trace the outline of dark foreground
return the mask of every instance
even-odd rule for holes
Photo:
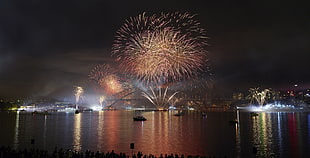
[[[55,148],[55,150],[51,153],[50,154],[47,150],[33,149],[15,150],[9,147],[4,147],[4,146],[0,148],[0,158],[157,158],[155,155],[150,154],[148,155],[143,154],[142,152],[134,153],[131,155],[125,155],[127,154],[121,152],[119,153],[115,153],[113,149],[111,152],[105,152],[107,153],[96,151],[96,152],[89,150],[84,151],[86,152],[77,151],[69,150],[71,149],[66,150]],[[175,154],[160,154],[159,158],[185,158],[185,157],[182,153],[181,155]],[[203,156],[197,155],[193,156],[188,154],[187,158],[207,158],[207,156]],[[214,158],[214,156],[210,156],[208,157],[213,157]]]

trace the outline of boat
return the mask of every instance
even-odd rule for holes
[[[80,113],[78,109],[77,111],[76,109],[75,114],[79,114]]]
[[[63,108],[65,109],[60,109],[56,111],[58,112],[62,112],[71,113],[75,113],[76,109],[74,108]]]
[[[183,116],[184,114],[184,112],[181,112],[174,114],[174,116]]]
[[[133,120],[136,121],[146,121],[147,120],[144,116],[140,115],[133,117]]]
[[[47,111],[40,112],[36,111],[34,111],[33,110],[32,115],[50,115],[52,114]]]
[[[253,112],[250,113],[252,117],[258,116],[260,114]]]
[[[202,117],[207,117],[207,114],[206,113],[202,113]]]
[[[236,120],[230,120],[229,123],[234,124],[240,123],[237,121],[239,120],[234,119]]]
[[[239,110],[237,110],[236,113],[236,118],[232,120],[229,121],[230,124],[239,124],[239,116],[240,118],[239,114]]]
[[[86,109],[84,110],[82,111],[84,112],[93,112],[93,109]]]

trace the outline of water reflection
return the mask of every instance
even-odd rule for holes
[[[278,112],[277,115],[277,123],[278,137],[278,141],[279,149],[283,149],[282,144],[283,144],[282,131],[282,116],[280,112]],[[283,155],[280,155],[280,157],[283,157]]]
[[[15,150],[18,149],[19,139],[18,141],[19,133],[19,119],[20,115],[18,114],[21,112],[17,111],[16,116],[15,126],[14,141],[13,147]]]
[[[103,141],[103,133],[105,132],[104,130],[104,126],[103,128],[104,124],[104,113],[103,111],[99,111],[98,116],[98,129],[97,127],[98,140],[99,142],[97,143],[97,147],[99,150],[102,146],[102,144],[101,144]]]
[[[44,122],[43,135],[43,148],[45,149],[46,148],[46,144],[47,132],[47,115],[44,115]]]
[[[158,121],[156,118],[156,121],[160,122],[157,127],[153,128],[155,129],[151,129],[149,130],[154,130],[156,133],[154,138],[153,136],[154,142],[159,141],[161,145],[157,147],[159,151],[162,150],[169,149],[168,143],[166,142],[170,141],[168,139],[169,129],[168,131],[168,126],[169,120],[168,122],[168,117],[167,113],[161,112],[160,112],[158,117]],[[159,137],[163,139],[160,140],[155,140]]]
[[[82,146],[81,141],[81,118],[82,114],[78,114],[74,115],[74,124],[73,139],[73,150],[80,151]]]
[[[274,157],[274,153],[275,154],[272,147],[273,143],[271,140],[272,140],[272,135],[273,133],[272,128],[271,117],[267,115],[269,114],[264,113],[260,113],[258,117],[254,117],[252,121],[253,125],[252,129],[253,131],[253,146],[254,144],[253,152],[256,153],[256,156],[261,157]]]
[[[289,113],[288,116],[288,124],[289,134],[290,148],[292,151],[293,156],[298,156],[296,155],[297,151],[296,151],[297,149],[297,133],[296,129],[297,127],[296,122],[296,118],[294,113]]]
[[[2,113],[0,121],[6,122],[0,125],[5,127],[1,132],[0,144],[9,145],[17,149],[29,148],[31,139],[35,138],[37,147],[43,148],[52,151],[56,147],[67,149],[80,150],[84,151],[88,149],[94,150],[124,152],[130,155],[132,151],[129,147],[129,143],[135,143],[135,152],[141,151],[145,154],[151,153],[157,156],[161,153],[165,154],[178,153],[196,155],[203,155],[219,157],[254,157],[252,147],[257,148],[256,157],[308,157],[310,144],[310,117],[309,113],[262,113],[255,117],[251,117],[249,112],[237,112],[208,113],[208,117],[202,117],[201,114],[188,112],[186,115],[179,117],[170,112],[144,112],[143,114],[148,120],[144,122],[138,122],[131,120],[135,112],[125,111],[103,111],[99,112],[86,112],[78,114],[54,113],[52,115],[44,116],[40,115],[34,116],[28,113],[17,113],[13,115]],[[240,124],[231,124],[227,122],[237,117]]]
[[[310,153],[306,150],[310,143],[309,136],[306,136],[303,130],[307,125],[309,130],[309,116],[308,121],[301,119],[303,118],[301,113],[284,113],[279,112],[277,113],[260,113],[258,117],[253,118],[252,122],[253,124],[252,128],[253,134],[253,144],[257,151],[256,156],[261,157],[306,157]],[[308,140],[303,139],[308,137]],[[308,122],[308,125],[305,123]]]
[[[237,111],[237,119],[238,123],[236,124],[235,125],[236,140],[237,157],[238,157],[242,156],[240,155],[241,153],[240,154],[241,150],[241,148],[240,144],[241,146],[240,142],[241,144],[240,133],[240,127],[239,129],[240,125],[240,113],[238,109]]]
[[[310,142],[310,113],[308,116],[308,142]]]
[[[108,121],[108,124],[105,124],[106,127],[104,128],[108,131],[104,132],[105,136],[106,143],[110,149],[118,149],[118,144],[121,133],[120,128],[119,130],[121,116],[120,113],[119,113],[115,111],[110,111],[110,115],[105,115],[105,120]]]

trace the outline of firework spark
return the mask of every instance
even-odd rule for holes
[[[105,93],[110,94],[114,94],[119,92],[122,91],[122,86],[120,82],[119,78],[116,74],[116,70],[111,67],[110,65],[106,64],[102,64],[95,66],[91,71],[89,76],[89,80],[90,79],[96,82],[100,87],[104,89]]]
[[[207,45],[205,32],[197,21],[193,19],[194,16],[187,13],[174,13],[148,16],[144,13],[136,17],[128,19],[117,33],[116,39],[113,45],[113,54],[117,56],[121,68],[125,73],[130,74],[137,79],[146,83],[160,83],[174,81],[178,81],[195,77],[203,70],[207,60],[206,56],[207,52],[205,48]]]
[[[115,74],[116,72],[117,71],[108,64],[98,64],[100,65],[96,65],[91,71],[89,77],[89,79],[96,81],[96,82],[108,75]]]
[[[255,99],[261,108],[266,101],[267,97],[267,96],[270,92],[270,90],[269,89],[265,89],[261,91],[260,90],[259,88],[251,88],[249,89],[251,101],[252,104],[254,99]]]
[[[156,93],[151,87],[150,89],[151,93],[143,92],[142,91],[142,96],[143,96],[149,100],[157,109],[158,110],[164,110],[168,109],[168,105],[172,100],[172,98],[179,92],[175,92],[170,96],[167,94],[168,88],[167,86],[164,91],[165,92],[162,92],[162,88],[158,88],[158,93]]]

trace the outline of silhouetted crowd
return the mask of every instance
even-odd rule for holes
[[[105,152],[107,153],[96,151],[98,152],[89,151],[91,150],[86,150],[85,152],[69,150],[65,150],[61,148],[55,148],[53,152],[49,153],[47,150],[33,149],[15,150],[9,147],[0,147],[0,158],[157,158],[155,155],[149,154],[150,155],[145,155],[141,152],[139,152],[130,156],[125,154],[126,153],[119,152],[121,153],[115,153],[113,149],[111,152]],[[159,158],[185,158],[184,156],[184,155],[173,154],[167,155],[169,154],[160,154]],[[207,158],[209,157],[204,156],[200,156],[198,155],[194,156],[188,155],[186,158]],[[209,158],[215,158],[214,156],[212,157],[210,156]]]

